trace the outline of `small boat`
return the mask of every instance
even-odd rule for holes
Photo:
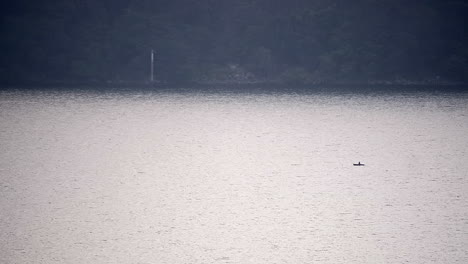
[[[357,164],[353,164],[353,166],[365,166],[365,164],[358,162]]]

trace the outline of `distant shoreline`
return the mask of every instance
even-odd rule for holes
[[[112,90],[129,89],[142,90],[197,89],[207,90],[232,89],[242,91],[247,88],[271,90],[281,89],[294,90],[326,91],[329,90],[335,91],[372,90],[378,91],[395,90],[440,90],[468,91],[468,83],[454,82],[439,82],[412,81],[400,82],[396,81],[364,82],[327,82],[305,83],[290,83],[274,81],[242,82],[157,82],[131,81],[55,81],[45,82],[30,82],[0,83],[0,90],[46,90],[50,89],[59,90],[73,89],[88,90]]]

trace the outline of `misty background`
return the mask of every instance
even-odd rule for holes
[[[2,1],[0,27],[0,83],[63,81],[148,81],[151,48],[156,52],[156,79],[169,82],[194,82],[231,80],[244,81],[277,80],[302,83],[315,82],[389,80],[413,80],[417,81],[443,80],[451,82],[466,82],[468,74],[468,36],[466,32],[468,4],[464,1],[404,0],[359,0],[355,1],[333,0],[239,0],[235,1],[223,0],[97,0],[42,0],[38,1],[18,0],[13,2]]]

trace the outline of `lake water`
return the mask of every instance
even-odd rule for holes
[[[364,263],[468,263],[468,94],[399,93],[377,94],[304,93],[150,92],[23,92],[5,91],[0,93],[0,263],[113,263]],[[362,167],[352,166],[359,161],[367,165]]]

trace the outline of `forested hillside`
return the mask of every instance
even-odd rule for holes
[[[17,0],[12,3],[1,3],[0,82],[46,81],[143,81],[148,79],[150,50],[156,50],[156,78],[165,81],[211,81],[235,74],[238,78],[248,80],[282,80],[299,82],[391,80],[403,79],[414,80],[425,80],[437,78],[453,81],[466,81],[468,77],[468,42],[467,25],[468,4],[461,0],[435,1],[431,0],[187,0]]]

